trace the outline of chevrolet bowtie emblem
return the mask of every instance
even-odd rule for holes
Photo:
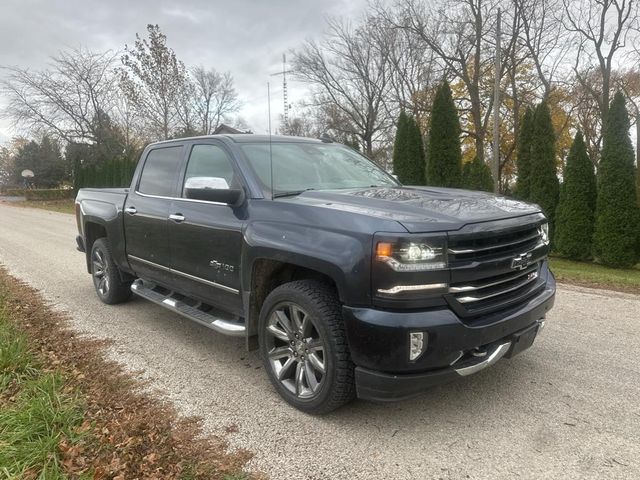
[[[529,253],[524,253],[519,255],[512,259],[511,268],[517,270],[522,270],[528,267],[531,263],[532,253],[528,252]]]

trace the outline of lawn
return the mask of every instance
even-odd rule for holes
[[[45,371],[34,355],[25,335],[16,330],[8,320],[6,313],[3,308],[0,312],[0,453],[1,477],[6,478],[49,478],[54,479],[65,478],[61,445],[73,448],[87,441],[87,435],[82,429],[84,407],[80,398],[73,388],[67,388],[61,375],[54,371]]]
[[[74,214],[75,212],[75,203],[74,199],[43,200],[26,200],[9,202],[5,200],[0,195],[0,202],[6,205],[21,207],[25,207],[43,209],[61,213]]]
[[[106,359],[104,353],[106,343],[81,337],[65,327],[66,317],[50,309],[42,300],[38,292],[12,278],[0,267],[0,479],[47,479],[136,478],[246,480],[254,477],[243,472],[243,467],[253,454],[242,450],[229,452],[225,438],[203,435],[198,419],[180,417],[172,406],[145,393],[140,382],[122,370],[121,366]]]
[[[23,202],[15,203],[15,204],[20,206],[44,209],[52,211],[71,214],[75,214],[75,208],[74,199],[62,199],[58,200],[28,200]]]
[[[560,258],[552,257],[550,260],[550,266],[558,281],[596,288],[601,288],[617,290],[634,293],[640,293],[640,264],[632,269],[614,269],[592,263],[582,262],[578,262]]]

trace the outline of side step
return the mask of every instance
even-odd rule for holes
[[[133,293],[143,298],[151,301],[222,334],[233,336],[244,336],[246,328],[244,324],[238,318],[234,319],[228,318],[228,315],[213,307],[181,295],[175,292],[167,290],[153,283],[141,279],[137,279],[132,283],[131,288]]]

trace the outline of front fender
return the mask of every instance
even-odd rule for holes
[[[244,232],[245,243],[249,248],[244,249],[242,260],[242,284],[246,287],[250,286],[254,262],[258,259],[268,259],[293,264],[322,273],[330,278],[335,282],[341,301],[349,305],[370,305],[370,292],[371,236],[367,234],[317,228],[303,225],[275,222],[251,222]]]

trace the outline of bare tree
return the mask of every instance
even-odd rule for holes
[[[178,126],[179,120],[178,104],[183,98],[187,74],[184,64],[176,57],[175,52],[166,45],[166,37],[160,30],[159,25],[147,25],[148,38],[141,38],[137,33],[134,47],[125,46],[125,51],[121,58],[123,67],[119,69],[121,86],[124,93],[134,107],[139,118],[145,121],[150,129],[150,136],[167,140]]]
[[[515,13],[519,18],[521,23],[518,40],[520,44],[526,51],[526,60],[533,62],[537,76],[542,86],[543,91],[542,98],[547,99],[554,81],[570,47],[562,20],[563,6],[559,0],[512,0]]]
[[[576,36],[577,48],[574,72],[576,79],[595,101],[598,107],[602,121],[606,118],[609,107],[612,84],[612,73],[615,67],[614,58],[617,52],[624,48],[629,34],[637,28],[638,21],[637,16],[638,11],[637,4],[634,0],[592,0],[585,2],[578,0],[563,0],[565,19],[563,23],[566,28]]]
[[[378,2],[374,5],[379,28],[387,37],[390,86],[390,100],[401,110],[409,111],[422,124],[428,124],[428,116],[436,88],[443,78],[445,70],[439,62],[435,54],[423,40],[411,30],[399,27],[403,22],[401,10],[388,8],[385,4]]]
[[[486,73],[490,72],[493,59],[491,44],[488,40],[494,29],[494,14],[497,0],[455,0],[451,2],[440,2],[437,6],[436,14],[432,14],[434,5],[425,3],[421,0],[405,0],[402,6],[402,23],[396,26],[410,30],[420,37],[444,65],[452,76],[463,83],[467,96],[464,100],[468,105],[472,125],[471,129],[462,130],[474,139],[476,153],[480,159],[484,159],[484,146],[490,118],[492,99],[483,97],[481,82]]]
[[[194,86],[194,108],[199,124],[200,130],[205,134],[211,134],[227,115],[239,111],[240,105],[237,93],[234,87],[233,76],[228,72],[222,74],[213,69],[208,70],[201,66],[193,68],[191,74]]]
[[[307,41],[299,51],[295,53],[293,64],[296,77],[312,86],[315,94],[313,104],[317,106],[331,105],[333,117],[341,120],[335,124],[335,128],[346,135],[353,135],[357,137],[367,155],[373,156],[376,142],[387,140],[386,135],[393,124],[393,117],[389,115],[385,101],[390,90],[389,39],[374,17],[367,17],[360,26],[354,27],[347,23],[337,20],[330,20],[328,33],[322,42]]]
[[[117,84],[113,69],[116,56],[114,52],[97,53],[82,49],[74,49],[60,53],[52,58],[48,68],[36,71],[15,67],[4,67],[7,74],[0,87],[8,103],[2,115],[10,118],[20,127],[33,132],[50,132],[69,142],[94,142],[98,140],[98,132],[103,128],[102,121],[112,111],[117,97]]]

